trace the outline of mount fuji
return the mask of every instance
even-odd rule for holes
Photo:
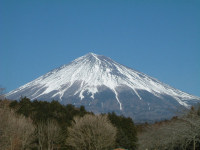
[[[96,113],[105,113],[114,111],[118,114],[122,114],[133,118],[135,122],[149,122],[157,120],[168,119],[176,114],[179,109],[184,108],[188,108],[192,105],[196,104],[200,102],[200,98],[181,91],[159,81],[143,73],[136,71],[118,63],[107,57],[91,53],[90,53],[76,59],[70,63],[61,67],[51,71],[44,75],[6,94],[7,99],[20,99],[21,96],[25,96],[33,100],[41,100],[48,101],[57,100],[63,104],[72,104],[79,107],[79,106],[84,105],[87,110]]]

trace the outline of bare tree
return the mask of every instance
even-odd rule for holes
[[[5,92],[5,88],[0,87],[0,100],[6,99],[5,98],[5,94],[4,96]]]
[[[38,140],[38,150],[43,150],[45,146],[46,137],[45,133],[46,127],[45,123],[41,122],[37,124],[36,131],[36,136]]]
[[[200,141],[199,136],[200,138],[200,116],[199,116],[195,114],[188,114],[190,115],[182,116],[182,117],[164,124],[157,126],[151,126],[143,133],[138,136],[139,140],[139,149],[143,150],[144,149],[163,149],[172,150],[178,147],[179,148],[185,150],[186,150],[192,142],[193,148],[193,150],[197,149],[196,148],[196,143]]]
[[[62,135],[61,130],[59,126],[56,121],[50,120],[48,120],[47,123],[46,134],[47,132],[47,140],[48,150],[52,150],[57,147],[57,146],[62,139]]]
[[[21,116],[19,122],[20,131],[19,131],[21,143],[21,148],[22,150],[31,148],[31,143],[34,138],[34,134],[35,128],[33,124],[31,119],[30,118],[26,118],[23,116]]]
[[[24,117],[25,116],[17,115],[5,105],[1,103],[3,107],[0,108],[0,146],[2,150],[11,149],[9,150],[24,149],[29,149],[30,142],[33,135],[34,129],[34,127],[31,120]],[[4,101],[2,102],[6,102],[6,103],[8,102]]]
[[[114,145],[116,136],[116,129],[109,121],[107,117],[108,116],[96,115],[98,116],[90,115],[85,115],[85,116],[81,118],[77,117],[74,118],[74,121],[71,127],[68,128],[68,137],[66,141],[66,143],[70,146],[74,147],[77,150],[102,150],[102,149],[106,150],[110,148]]]
[[[185,135],[185,144],[187,147],[190,143],[194,143],[192,144],[193,146],[193,150],[197,149],[196,148],[196,144],[197,142],[200,143],[200,116],[199,116],[195,114],[189,114],[189,116],[182,117],[182,120],[185,128],[182,128],[183,135]]]
[[[52,150],[56,148],[57,147],[58,147],[60,140],[61,142],[62,136],[61,130],[60,128],[56,121],[50,120],[46,121],[48,122],[42,122],[38,123],[37,127],[37,131],[38,145],[39,143],[38,148],[40,150],[46,149],[48,150]]]

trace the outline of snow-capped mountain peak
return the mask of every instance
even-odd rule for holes
[[[188,94],[181,91],[173,88],[161,82],[156,79],[142,73],[126,67],[120,64],[105,56],[99,55],[93,53],[89,53],[85,55],[76,59],[69,64],[61,67],[52,71],[17,89],[7,94],[7,97],[16,97],[15,99],[22,95],[26,96],[32,99],[41,99],[46,97],[50,99],[56,99],[62,102],[66,101],[73,97],[80,98],[81,103],[84,103],[85,98],[92,99],[88,105],[98,99],[98,95],[103,91],[109,91],[114,94],[112,94],[120,111],[125,111],[126,107],[123,103],[124,99],[122,96],[123,91],[127,91],[133,95],[135,100],[142,101],[137,103],[144,103],[144,101],[147,101],[145,96],[141,93],[147,92],[161,100],[168,96],[184,107],[190,107],[190,100],[200,100],[199,98]],[[101,107],[105,107],[102,101]],[[149,102],[147,102],[149,106]]]

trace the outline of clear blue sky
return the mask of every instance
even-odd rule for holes
[[[6,88],[7,93],[8,92],[42,75],[55,68],[68,63],[74,59],[87,53],[91,52],[107,56],[124,65],[142,72],[158,79],[163,82],[188,93],[198,96],[200,96],[200,0],[97,0],[29,0],[0,0],[0,85]]]

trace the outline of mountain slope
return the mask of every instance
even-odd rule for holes
[[[171,87],[166,84],[162,83],[156,79],[139,72],[126,67],[104,56],[103,56],[90,53],[76,59],[69,64],[65,65],[46,74],[29,83],[14,90],[7,94],[7,98],[18,99],[22,96],[26,96],[32,99],[47,100],[51,100],[55,99],[60,101],[61,103],[66,104],[71,103],[77,106],[84,105],[87,109],[98,113],[105,112],[116,111],[117,113],[126,115],[138,120],[153,120],[171,117],[175,112],[178,107],[190,107],[191,104],[199,102],[200,98],[193,96]]]

